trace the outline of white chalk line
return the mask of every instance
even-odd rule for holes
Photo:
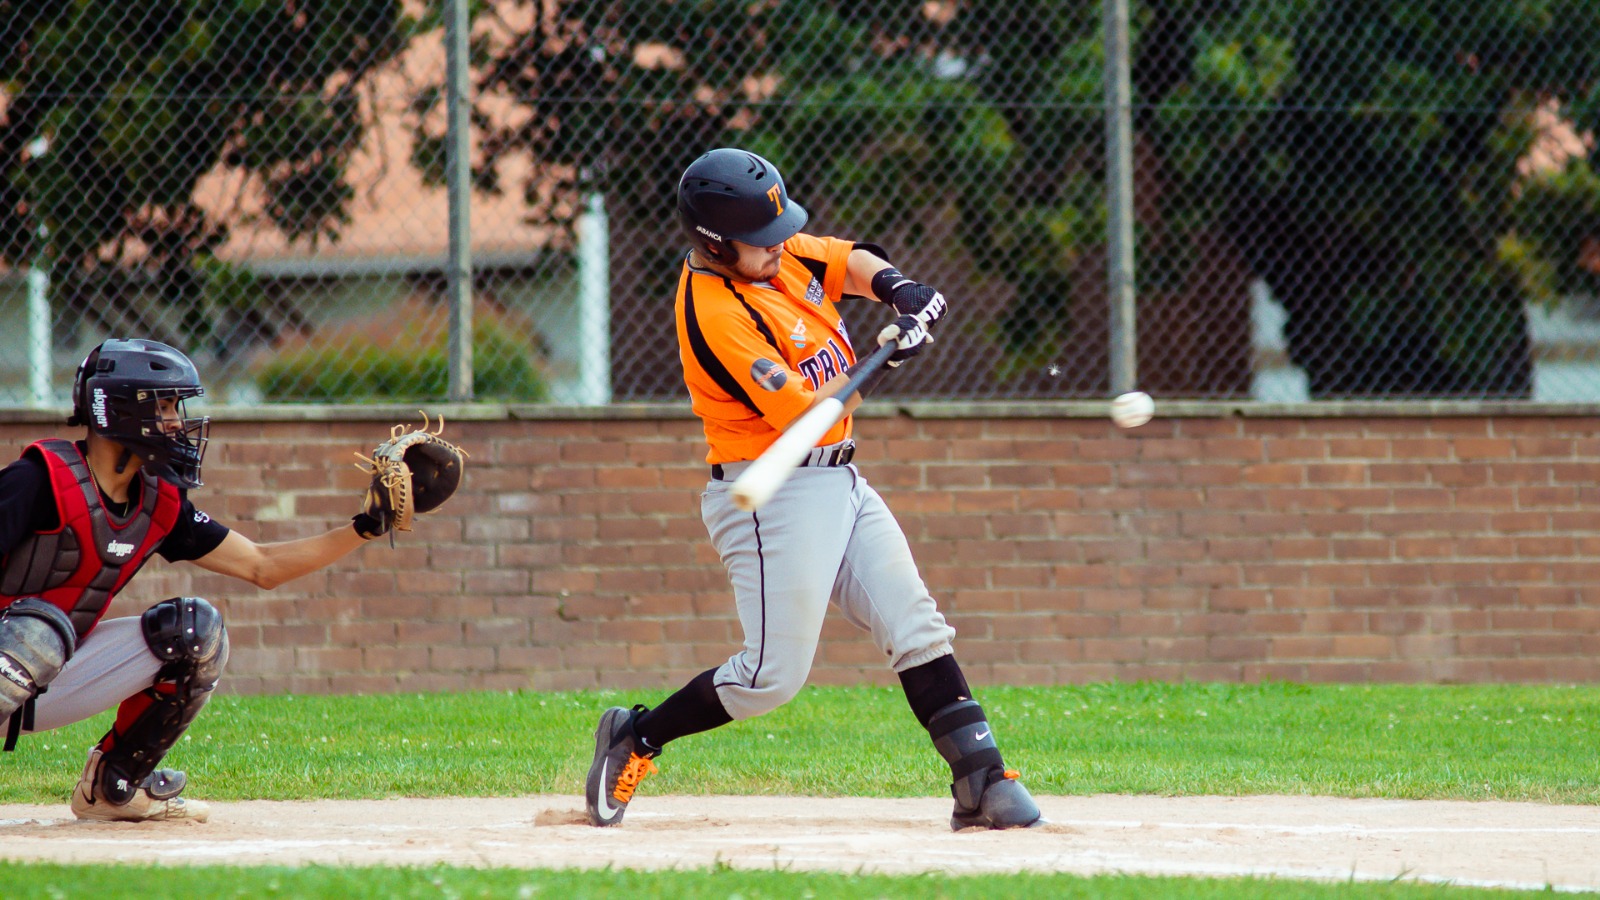
[[[1132,830],[1148,828],[1158,828],[1220,831],[1227,830],[1313,835],[1342,834],[1356,835],[1415,834],[1600,834],[1600,827],[1566,826],[1515,827],[1507,826],[1370,826],[1350,823],[1326,825],[1303,825],[1251,823],[1202,822],[1191,823],[1125,820],[1050,819],[1052,823],[1081,827]]]
[[[1095,871],[1222,877],[1263,877],[1326,881],[1352,880],[1366,882],[1399,881],[1472,887],[1581,893],[1593,891],[1595,886],[1505,879],[1477,878],[1410,872],[1395,874],[1317,867],[1247,865],[1216,862],[1174,861],[1130,854],[1086,850],[1056,854],[1052,862]],[[1055,823],[1091,829],[1158,829],[1251,832],[1306,835],[1515,834],[1600,834],[1600,827],[1568,826],[1511,827],[1507,826],[1372,826],[1349,823],[1322,825],[1276,824],[1253,822],[1167,822],[1136,820],[1051,819]],[[394,849],[382,841],[347,839],[307,840],[275,839],[209,841],[174,839],[73,836],[70,843],[115,846],[126,849],[133,845],[182,853],[192,858],[258,857],[262,854],[333,849]],[[825,854],[784,852],[797,846],[812,846],[828,839],[814,836],[809,839],[752,839],[750,843],[773,844],[780,860],[826,868],[831,859]],[[964,861],[948,868],[977,872],[1005,865],[991,847],[977,854],[973,864]],[[459,826],[444,826],[443,830],[504,830],[537,827],[525,819]],[[52,826],[78,824],[70,819],[51,820],[28,818],[0,820],[0,826]],[[390,823],[376,827],[381,831],[441,830],[438,826],[410,826]],[[941,852],[947,865],[967,855],[947,847]],[[1017,857],[1018,869],[1037,869],[1038,858]],[[429,851],[418,847],[407,856],[427,857]],[[501,847],[501,841],[486,841],[483,845]]]

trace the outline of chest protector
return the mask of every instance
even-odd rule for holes
[[[28,446],[23,455],[34,454],[46,464],[61,526],[52,531],[36,532],[26,537],[0,563],[0,607],[26,596],[39,597],[66,612],[80,640],[95,626],[116,594],[140,568],[173,529],[182,504],[176,487],[141,470],[136,477],[142,482],[138,506],[121,518],[107,511],[85,458],[72,442],[48,438]]]

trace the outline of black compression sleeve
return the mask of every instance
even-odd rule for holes
[[[928,662],[901,672],[899,676],[905,690],[907,701],[920,723],[925,727],[938,710],[960,700],[971,699],[971,692],[962,672],[953,655],[946,654]]]

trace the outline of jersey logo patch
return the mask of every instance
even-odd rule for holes
[[[771,392],[779,391],[787,382],[787,371],[780,365],[764,358],[759,358],[752,363],[750,373],[751,379],[764,390]]]
[[[813,277],[807,287],[805,294],[805,299],[817,306],[821,306],[825,295],[821,283],[817,278]]]
[[[806,327],[803,319],[798,319],[789,337],[797,349],[803,349],[806,345]]]

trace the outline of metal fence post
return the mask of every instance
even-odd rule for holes
[[[473,397],[472,298],[472,273],[470,243],[470,157],[468,116],[468,44],[469,22],[467,0],[448,0],[445,21],[447,60],[446,108],[447,120],[446,157],[449,232],[446,280],[450,311],[449,348],[449,399],[458,402],[470,401]]]
[[[589,193],[585,200],[586,211],[578,218],[578,278],[579,284],[578,339],[581,343],[577,402],[590,405],[606,405],[612,400],[610,357],[610,258],[608,217],[603,193],[597,190]]]
[[[1130,51],[1128,0],[1104,0],[1105,91],[1106,103],[1108,239],[1108,284],[1110,324],[1110,385],[1114,394],[1133,390],[1137,385],[1137,351],[1132,163]]]

